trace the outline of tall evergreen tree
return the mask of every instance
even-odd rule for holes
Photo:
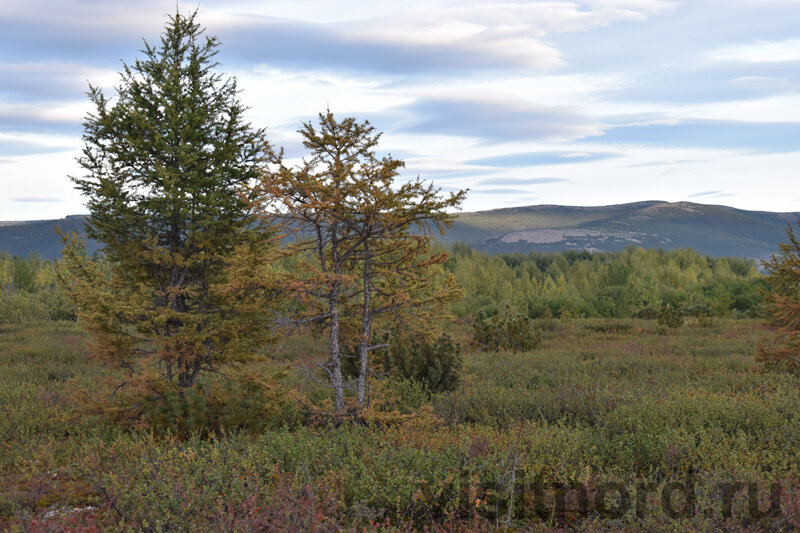
[[[86,197],[90,214],[86,223],[87,236],[103,243],[103,255],[108,267],[88,258],[74,236],[67,238],[60,272],[93,335],[95,354],[128,370],[131,382],[156,395],[167,387],[182,391],[194,385],[201,373],[249,353],[261,339],[261,329],[271,293],[265,255],[271,251],[248,207],[252,190],[248,185],[258,177],[268,146],[263,130],[254,129],[242,118],[246,108],[238,100],[236,81],[217,72],[218,39],[204,35],[204,30],[195,22],[196,12],[186,17],[178,13],[170,17],[158,45],[144,44],[144,58],[124,65],[116,99],[107,99],[98,87],[90,87],[89,96],[96,109],[85,121],[83,156],[78,160],[86,175],[71,179]]]

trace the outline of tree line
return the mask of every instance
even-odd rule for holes
[[[76,320],[76,314],[74,306],[58,283],[54,262],[42,258],[37,254],[31,254],[27,257],[13,256],[5,252],[0,252],[0,324],[17,324],[35,321],[60,320]]]
[[[462,297],[447,303],[447,311],[460,318],[473,317],[479,310],[491,315],[506,306],[528,318],[563,317],[612,318],[652,318],[661,305],[670,304],[682,308],[686,313],[705,312],[717,317],[758,317],[765,311],[765,297],[769,292],[769,278],[760,272],[753,260],[733,257],[717,258],[703,255],[691,250],[662,250],[631,247],[623,251],[597,253],[581,251],[491,255],[462,244],[435,248],[448,256],[441,267],[453,274],[453,280],[461,290]],[[0,323],[14,323],[23,320],[76,320],[75,308],[57,282],[55,263],[33,254],[25,258],[0,252],[0,303]],[[278,259],[271,264],[272,271],[286,273],[298,267],[299,258],[289,255]],[[292,247],[302,247],[302,242],[293,242]]]
[[[464,244],[455,244],[445,265],[455,276],[464,291],[464,298],[452,306],[453,313],[462,317],[473,315],[480,309],[491,314],[507,305],[517,312],[532,318],[553,317],[584,317],[653,318],[666,305],[681,309],[684,313],[717,316],[755,317],[760,315],[765,292],[768,288],[767,280],[758,270],[754,260],[733,257],[717,258],[702,255],[692,250],[645,249],[631,246],[620,252],[593,253],[588,251],[569,251],[557,253],[536,252],[493,255],[477,251]]]

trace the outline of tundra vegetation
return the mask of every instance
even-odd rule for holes
[[[300,129],[309,157],[293,166],[243,119],[234,82],[215,73],[216,39],[204,38],[192,15],[171,17],[159,47],[144,46],[145,59],[125,68],[114,104],[92,88],[96,113],[87,117],[83,166],[87,174],[74,180],[90,201],[87,232],[106,246],[100,255],[89,257],[75,236],[65,235],[65,257],[56,265],[38,258],[0,255],[0,528],[21,531],[371,531],[606,530],[789,531],[800,527],[798,382],[786,363],[796,356],[798,244],[793,234],[761,275],[752,261],[705,257],[692,251],[626,249],[622,252],[486,255],[459,244],[442,250],[431,237],[448,226],[465,193],[446,196],[426,182],[397,180],[402,161],[374,155],[380,135],[367,123],[326,113]],[[773,320],[768,326],[757,318],[765,311]]]

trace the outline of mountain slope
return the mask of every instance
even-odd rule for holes
[[[56,226],[65,232],[75,231],[82,234],[84,217],[80,215],[72,215],[63,219],[51,220],[16,222],[0,222],[0,251],[8,252],[12,255],[26,255],[32,252],[38,253],[43,257],[49,259],[59,257],[63,248],[62,241],[56,231]],[[91,242],[87,246],[90,253],[98,249],[97,243]]]
[[[765,258],[778,249],[778,244],[786,239],[786,224],[800,220],[800,212],[782,213],[747,211],[724,206],[696,204],[687,202],[672,203],[656,201],[596,207],[535,206],[462,214],[451,231],[443,239],[447,242],[462,241],[480,249],[496,252],[560,251],[572,249],[600,251],[620,250],[631,244],[647,248],[662,247],[666,249],[691,248],[701,253],[717,256],[732,256]]]
[[[496,253],[513,252],[578,250],[613,251],[635,244],[646,248],[661,247],[667,249],[690,248],[707,255],[764,258],[778,250],[778,244],[786,239],[786,224],[800,220],[800,212],[782,213],[747,211],[724,206],[677,202],[647,201],[635,203],[595,207],[580,207],[545,205],[512,208],[460,214],[454,226],[441,240],[446,243],[465,242],[476,248]],[[66,231],[81,231],[83,216],[71,216],[64,219],[18,223],[0,223],[0,250],[21,256],[35,250],[46,258],[58,257],[63,246],[54,229],[56,224]],[[97,243],[89,243],[90,252],[97,249]]]

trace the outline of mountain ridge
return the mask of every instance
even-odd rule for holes
[[[518,207],[461,214],[452,228],[443,238],[444,242],[465,242],[476,248],[496,253],[565,250],[615,251],[633,245],[649,248],[691,248],[706,255],[748,257],[761,260],[777,250],[779,243],[785,240],[787,223],[800,221],[800,212],[749,211],[721,205],[652,200],[603,206],[572,206],[542,205]]]
[[[800,221],[800,212],[749,211],[723,205],[648,200],[630,203],[601,206],[562,206],[551,204],[514,207],[458,214],[454,226],[438,239],[445,244],[463,242],[477,249],[493,253],[529,252],[533,251],[550,252],[570,250],[615,251],[633,245],[649,248],[691,248],[705,255],[746,257],[762,260],[777,251],[780,242],[786,241],[786,224]],[[85,215],[71,215],[59,220],[18,221],[0,222],[0,250],[17,256],[37,252],[44,258],[54,258],[60,255],[62,243],[55,231],[55,225],[66,231],[82,231]],[[89,252],[99,249],[99,243],[89,243]]]

